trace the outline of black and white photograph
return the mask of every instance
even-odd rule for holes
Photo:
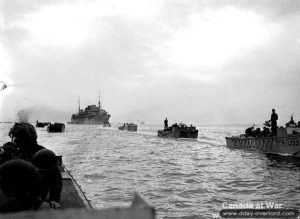
[[[0,0],[0,217],[6,218],[119,219],[194,219],[249,218],[300,218],[300,0],[45,0]]]

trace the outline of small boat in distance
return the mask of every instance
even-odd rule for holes
[[[119,127],[119,130],[133,131],[137,131],[137,125],[133,123],[124,123],[123,125]]]
[[[178,124],[176,123],[169,127],[164,128],[164,130],[158,130],[158,137],[178,138],[197,138],[198,136],[198,131],[195,126],[192,125],[188,126],[182,123]]]
[[[42,128],[51,124],[50,122],[39,122],[37,119],[36,123],[36,127],[41,128]]]
[[[65,130],[65,124],[63,123],[56,123],[48,125],[47,130],[49,133],[52,132],[64,132]]]
[[[109,122],[105,122],[103,125],[103,127],[111,127],[111,124]]]

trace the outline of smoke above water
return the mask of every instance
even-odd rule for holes
[[[32,114],[31,110],[27,110],[23,109],[18,111],[17,115],[19,122],[24,122],[28,123],[31,115]]]

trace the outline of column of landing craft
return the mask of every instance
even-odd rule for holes
[[[155,209],[148,204],[139,194],[135,193],[131,206],[127,208],[111,208],[99,210],[93,209],[92,205],[71,174],[63,164],[61,157],[58,157],[60,161],[59,167],[63,177],[63,188],[61,201],[62,211],[50,211],[28,212],[24,212],[5,214],[3,218],[33,218],[110,218],[155,218]],[[286,127],[277,127],[277,136],[269,132],[253,132],[250,136],[248,131],[244,134],[238,136],[226,137],[226,143],[229,148],[252,149],[257,149],[263,152],[270,153],[288,154],[289,155],[300,156],[300,121],[296,124],[292,117],[290,122],[286,124]],[[110,126],[109,119],[110,115],[104,110],[103,110],[99,104],[98,108],[94,105],[88,106],[84,111],[80,109],[78,114],[73,114],[70,124],[99,124],[105,127]],[[195,126],[188,126],[182,123],[169,126],[166,118],[164,124],[164,129],[158,131],[158,137],[175,138],[198,138],[198,131]],[[47,127],[48,132],[64,132],[66,126],[62,123],[56,123],[52,125],[51,123],[41,123],[37,121],[36,127]],[[119,128],[120,130],[137,131],[137,125],[132,123],[125,123]]]
[[[63,180],[63,188],[61,196],[61,210],[51,210],[31,211],[3,214],[3,218],[70,218],[86,218],[90,219],[103,218],[150,218],[154,219],[156,216],[154,208],[150,205],[137,193],[134,194],[133,200],[131,206],[126,208],[121,208],[93,209],[93,207],[83,191],[71,174],[63,164],[61,156],[58,156],[59,164],[59,168],[62,174]],[[292,117],[290,122],[286,124],[286,127],[281,127],[277,128],[277,136],[272,135],[272,133],[268,133],[265,137],[262,131],[261,133],[254,132],[250,136],[248,131],[244,134],[238,136],[226,137],[226,142],[228,147],[247,149],[252,148],[258,149],[264,152],[271,153],[278,153],[299,156],[300,154],[299,146],[300,138],[300,121],[296,124]],[[176,124],[176,123],[169,127],[166,118],[165,123],[165,128],[158,131],[158,137],[183,138],[197,138],[198,130],[193,126],[187,126],[183,124]],[[128,123],[121,126],[126,130],[130,131],[130,129],[125,129],[133,124]],[[38,121],[36,125],[40,127]]]
[[[266,153],[271,153],[284,154],[296,156],[300,156],[300,122],[295,123],[292,117],[290,122],[288,122],[285,127],[274,127],[278,130],[273,130],[268,132],[269,128],[267,128],[269,120],[266,124],[262,132],[258,127],[255,131],[253,126],[251,129],[255,134],[251,134],[247,133],[236,136],[226,137],[226,145],[231,148],[248,149],[256,149]],[[103,127],[111,127],[109,120],[111,115],[107,111],[103,109],[100,103],[100,95],[98,105],[88,105],[84,110],[80,109],[80,103],[78,113],[72,115],[71,120],[68,124],[90,124],[103,125]],[[182,123],[170,125],[169,127],[167,117],[164,122],[164,129],[158,131],[158,137],[175,138],[192,138],[194,139],[198,137],[198,131],[195,126],[192,125],[188,126]],[[48,125],[48,132],[63,132],[65,128],[65,125],[61,123],[57,123],[53,125]],[[137,124],[131,123],[125,123],[119,127],[119,130],[133,131],[137,131]],[[278,118],[277,113],[276,115],[276,121]],[[37,128],[39,124],[37,120]],[[245,130],[249,132],[249,129]]]

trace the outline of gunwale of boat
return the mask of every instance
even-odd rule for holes
[[[63,163],[59,168],[61,172],[62,176],[63,184],[63,188],[61,196],[62,197],[61,202],[62,208],[85,208],[90,210],[93,209],[93,208],[90,202],[81,188],[70,172],[65,166]],[[73,202],[74,206],[72,206],[72,202],[69,199],[69,198],[74,201],[76,201],[77,202]],[[73,189],[69,187],[72,185]],[[77,203],[79,202],[81,202],[82,203]]]
[[[284,155],[289,155],[293,156],[300,157],[300,134],[291,134],[293,135],[280,136],[254,137],[237,136],[225,137],[226,141],[226,146],[230,148],[243,149],[255,149],[261,151],[265,153],[279,154]]]
[[[234,138],[239,139],[251,139],[255,140],[258,139],[256,140],[265,139],[278,139],[282,138],[281,139],[293,137],[298,137],[296,136],[300,137],[300,134],[292,134],[294,135],[280,136],[270,136],[262,137],[264,136],[257,137],[253,137],[237,136],[225,137],[225,139],[230,139]]]

